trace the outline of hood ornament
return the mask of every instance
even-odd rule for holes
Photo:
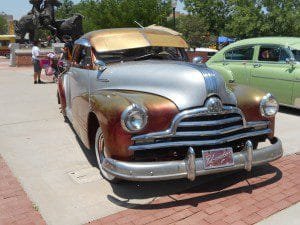
[[[209,113],[218,113],[223,111],[223,105],[220,99],[216,97],[211,97],[206,101],[205,105]]]

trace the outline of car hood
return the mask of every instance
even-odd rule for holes
[[[215,71],[208,68],[204,65],[197,65],[185,62],[154,60],[144,60],[146,61],[127,62],[108,65],[106,70],[100,75],[100,79],[108,81],[104,89],[125,90],[137,91],[155,94],[169,99],[176,104],[179,110],[190,108],[203,106],[208,96],[215,95],[219,96],[223,103],[224,104],[236,105],[236,99],[233,93],[227,89],[223,78]]]

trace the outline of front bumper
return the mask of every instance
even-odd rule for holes
[[[138,181],[150,181],[167,180],[183,178],[187,178],[190,180],[194,180],[196,176],[219,173],[229,171],[244,169],[250,171],[252,167],[276,160],[281,157],[283,153],[281,139],[275,138],[271,141],[271,145],[260,149],[254,150],[250,141],[246,141],[246,146],[244,150],[233,154],[234,164],[233,166],[210,169],[204,169],[204,163],[202,158],[195,158],[195,153],[191,147],[187,153],[186,160],[161,162],[125,162],[116,160],[109,158],[105,158],[102,163],[102,168],[107,172],[119,178],[127,180]]]

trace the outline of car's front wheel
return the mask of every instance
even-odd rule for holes
[[[102,166],[102,162],[103,162],[106,156],[105,155],[105,145],[103,133],[100,127],[97,130],[95,138],[95,152],[99,169],[102,176],[102,177],[110,182],[115,183],[119,181],[119,179],[104,170]]]

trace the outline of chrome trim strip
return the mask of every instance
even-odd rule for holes
[[[111,174],[119,178],[134,181],[146,181],[169,180],[174,179],[185,178],[189,177],[192,178],[193,174],[189,174],[193,169],[193,168],[188,172],[187,168],[189,168],[186,160],[173,161],[161,162],[128,162],[120,161],[109,158],[105,158],[102,163],[102,167],[106,172]],[[202,158],[196,158],[194,162],[195,168],[195,176],[214,174],[229,171],[244,169],[247,162],[246,158],[247,158],[248,151],[242,151],[233,154],[234,164],[233,166],[217,168],[213,169],[205,170],[204,167],[204,163]],[[253,152],[252,166],[256,166],[262,164],[273,161],[281,157],[283,153],[281,141],[275,137],[272,142],[273,144],[263,148],[255,150]]]
[[[134,141],[138,141],[142,140],[153,139],[171,137],[176,134],[177,128],[182,120],[186,118],[201,116],[206,115],[216,115],[234,113],[240,114],[243,122],[243,126],[246,127],[246,122],[245,117],[240,109],[232,106],[223,106],[223,111],[215,113],[208,112],[207,108],[206,107],[193,109],[189,110],[186,110],[179,113],[175,116],[171,124],[170,128],[165,131],[150,133],[142,135],[140,135],[132,137],[133,142]]]
[[[231,117],[231,118],[216,120],[203,121],[185,122],[180,122],[178,126],[178,127],[182,127],[199,126],[210,126],[221,125],[230,123],[237,122],[241,120],[241,117]]]
[[[273,80],[286,81],[293,82],[293,79],[290,79],[276,78],[264,76],[261,76],[253,74],[252,77],[260,78]]]
[[[203,146],[203,145],[207,146],[223,144],[227,142],[229,142],[244,138],[246,138],[258,136],[271,133],[271,129],[267,129],[263,130],[233,135],[231,136],[218,139],[199,141],[184,141],[172,142],[154,143],[138,145],[129,146],[128,150],[135,151],[142,150],[155,149],[173,147],[194,146]]]

